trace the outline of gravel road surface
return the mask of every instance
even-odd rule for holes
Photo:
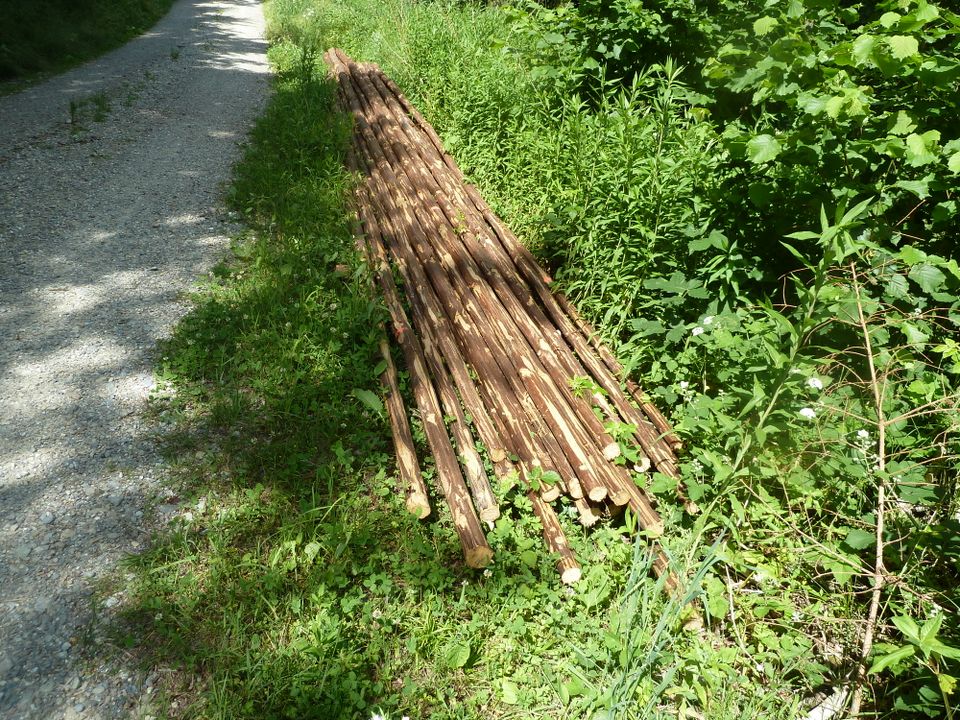
[[[175,513],[175,502],[164,499],[164,468],[142,413],[153,384],[151,370],[155,345],[185,312],[181,294],[225,252],[232,228],[221,203],[224,184],[269,90],[262,13],[257,0],[180,0],[154,30],[99,60],[0,101],[0,515],[0,719],[138,717],[149,713],[155,678],[115,653],[98,652],[94,619],[110,611],[117,598],[99,599],[94,588],[126,555],[146,547],[153,508]]]

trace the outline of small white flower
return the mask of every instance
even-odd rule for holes
[[[819,378],[815,377],[810,377],[807,381],[806,385],[812,389],[819,390],[823,390],[823,383]]]
[[[856,432],[858,438],[862,439],[866,439],[870,436],[868,431],[864,429],[861,429]]]
[[[698,327],[693,328],[692,333],[693,336],[697,336],[702,334],[704,332],[704,328],[700,326],[696,326]]]
[[[385,719],[382,715],[378,713],[374,713],[371,717],[370,720],[385,720]]]
[[[371,612],[371,616],[375,619],[378,619],[382,617],[382,611],[379,609],[375,609]]]
[[[681,381],[679,384],[680,389],[683,390],[687,389],[689,386],[689,382],[687,381]]]
[[[487,578],[492,577],[493,573],[489,568],[483,571],[483,576]]]
[[[816,414],[814,410],[808,407],[803,407],[805,408],[800,409],[799,414],[801,416],[808,419],[812,419],[816,417]]]
[[[714,316],[707,316],[703,318],[702,323],[705,326],[712,324],[714,319]]]

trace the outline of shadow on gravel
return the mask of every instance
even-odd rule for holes
[[[140,413],[152,387],[156,345],[183,312],[179,295],[224,252],[231,229],[218,209],[219,197],[247,128],[265,93],[265,45],[243,13],[259,4],[253,0],[222,3],[183,1],[149,34],[89,65],[16,95],[0,98],[0,243],[6,259],[0,273],[0,576],[4,590],[0,617],[0,717],[59,716],[70,703],[71,657],[91,615],[91,587],[129,553],[141,550],[148,540],[142,515],[162,484],[159,452]],[[104,92],[110,107],[105,117],[80,129],[70,126],[70,102],[93,92]],[[102,708],[107,718],[121,708]],[[123,702],[139,690],[126,688]]]

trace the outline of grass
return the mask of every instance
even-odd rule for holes
[[[271,1],[267,6],[277,77],[275,94],[238,169],[230,200],[251,228],[194,299],[195,306],[163,348],[158,373],[164,387],[154,403],[184,508],[171,528],[159,534],[151,551],[131,560],[118,642],[137,648],[145,663],[168,669],[159,710],[168,717],[227,718],[489,718],[793,718],[801,699],[784,677],[797,675],[798,656],[750,646],[718,616],[724,592],[704,597],[710,569],[727,551],[722,543],[704,545],[710,517],[677,527],[664,542],[678,569],[693,579],[688,596],[668,600],[651,576],[647,550],[615,519],[587,533],[562,512],[562,520],[586,573],[575,589],[561,588],[525,498],[514,490],[501,493],[505,513],[489,535],[496,563],[482,574],[466,569],[441,498],[431,519],[421,523],[406,515],[393,469],[385,419],[355,398],[353,390],[378,391],[376,342],[383,311],[368,295],[364,269],[354,249],[348,200],[352,180],[342,166],[350,126],[335,110],[332,91],[317,63],[319,50],[336,42],[360,58],[378,60],[423,107],[477,178],[493,179],[499,167],[515,185],[488,182],[484,188],[518,227],[534,228],[539,221],[531,209],[549,188],[535,171],[524,185],[523,167],[531,158],[498,151],[502,141],[518,142],[541,126],[516,109],[527,91],[516,69],[490,41],[508,27],[501,10],[457,3]],[[706,628],[693,621],[692,598],[706,607]],[[468,120],[468,98],[475,99],[476,125]]]
[[[16,0],[0,0],[0,83],[7,83],[6,89],[22,87],[23,82],[65,70],[119,46],[152,26],[169,10],[174,0],[31,0],[27,3]]]

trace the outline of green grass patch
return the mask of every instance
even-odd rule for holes
[[[174,0],[31,0],[27,2],[16,0],[3,0],[0,4],[0,81],[25,80],[41,75],[59,72],[97,56],[120,45],[151,27],[169,10]]]

